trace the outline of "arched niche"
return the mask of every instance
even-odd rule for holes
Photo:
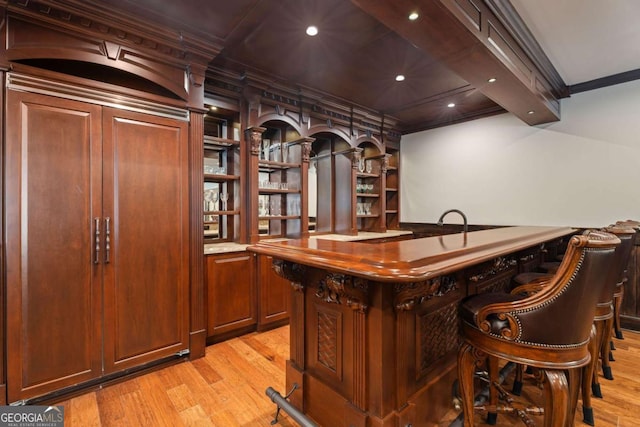
[[[384,146],[381,140],[380,140],[374,136],[361,135],[355,139],[354,143],[356,148],[357,147],[365,149],[364,156],[370,156],[384,153]]]
[[[303,136],[307,136],[303,129],[297,115],[287,114],[287,109],[281,113],[273,112],[266,113],[262,110],[263,114],[257,117],[257,126],[264,127],[277,127],[283,129],[288,127],[295,132],[295,137],[293,139]]]
[[[18,63],[45,70],[52,71],[68,75],[110,84],[147,93],[177,100],[184,100],[182,98],[162,85],[133,73],[106,65],[77,60],[59,59],[42,58],[40,59],[29,59],[17,61]]]
[[[336,185],[351,185],[347,183],[336,183],[336,162],[335,153],[351,150],[349,142],[343,138],[343,133],[326,127],[323,131],[311,134],[314,140],[311,146],[311,152],[308,171],[308,207],[310,231],[321,233],[333,233],[335,209],[333,204],[336,196],[334,189]],[[349,203],[347,200],[342,202]]]
[[[307,132],[312,137],[318,134],[332,134],[341,139],[345,141],[350,141],[351,137],[349,133],[349,128],[342,126],[332,126],[325,123],[320,124],[316,123],[310,125]]]

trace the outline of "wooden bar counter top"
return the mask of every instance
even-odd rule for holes
[[[456,377],[456,354],[460,342],[458,308],[460,300],[470,294],[508,290],[514,274],[532,269],[564,243],[577,230],[567,227],[505,227],[487,230],[381,243],[327,240],[317,237],[276,242],[264,241],[248,247],[249,251],[272,256],[274,270],[292,284],[290,328],[290,358],[287,363],[287,392],[296,386],[289,399],[293,405],[321,426],[330,427],[379,427],[432,426],[452,407],[452,387]]]

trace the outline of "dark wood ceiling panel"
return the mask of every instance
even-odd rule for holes
[[[397,119],[400,130],[405,133],[492,114],[509,105],[521,110],[525,107],[517,92],[521,88],[512,83],[499,90],[486,90],[484,74],[492,60],[482,48],[482,43],[466,29],[467,24],[477,33],[486,22],[487,8],[470,0],[396,0],[384,2],[377,0],[222,0],[88,0],[97,3],[103,2],[179,30],[185,30],[222,45],[221,53],[209,64],[214,68],[226,69],[239,74],[246,72],[267,77],[265,81],[314,89]],[[415,6],[424,13],[419,23],[408,23],[406,9]],[[316,37],[307,37],[304,32],[308,25],[317,25],[320,32]],[[467,22],[462,24],[447,8],[454,7]],[[395,82],[396,74],[404,74],[404,82]],[[512,103],[499,102],[501,97],[517,100]],[[445,106],[453,101],[459,106],[452,110]]]
[[[130,11],[141,17],[146,18],[173,28],[179,28],[224,42],[235,28],[241,25],[243,19],[262,2],[258,0],[136,0],[99,0],[95,3],[107,3],[116,8]]]

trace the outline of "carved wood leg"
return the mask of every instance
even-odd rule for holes
[[[622,332],[620,318],[621,311],[624,294],[624,287],[625,286],[621,285],[616,287],[616,291],[614,294],[614,321],[615,335],[617,339],[624,339]]]
[[[474,427],[474,380],[475,368],[478,362],[477,351],[469,344],[465,342],[461,347],[458,354],[458,376],[459,390],[462,406],[464,418],[464,427]]]
[[[520,364],[517,364],[515,370],[515,377],[512,389],[512,394],[517,395],[515,396],[520,396],[522,391],[523,383],[524,365]]]
[[[544,370],[543,374],[545,379],[544,384],[544,427],[565,427],[567,419],[570,404],[569,399],[569,393],[566,375],[563,371],[555,370]]]
[[[612,338],[613,327],[614,321],[614,316],[604,321],[605,325],[604,325],[602,341],[600,351],[602,367],[603,375],[607,380],[613,380],[613,376],[611,371],[610,360],[611,349],[609,343]]]
[[[582,376],[583,368],[574,368],[566,371],[565,374],[567,378],[568,388],[568,403],[567,414],[565,420],[566,427],[572,427],[574,424],[575,414],[578,403],[578,396],[580,393],[581,378]]]
[[[487,367],[490,389],[489,405],[492,409],[496,407],[498,403],[498,391],[494,385],[499,382],[499,360],[497,357],[489,356],[487,358]],[[497,412],[487,412],[487,423],[491,425],[495,425],[497,421]]]
[[[594,325],[591,330],[591,335],[589,345],[589,352],[591,355],[591,362],[582,368],[582,381],[581,385],[583,414],[583,421],[587,424],[594,425],[593,411],[591,403],[591,390],[590,388],[593,376],[596,374],[597,354],[597,349],[596,330]]]
[[[593,373],[591,383],[592,392],[594,396],[598,398],[602,398],[602,394],[598,374],[597,375],[599,356],[599,350],[603,342],[604,329],[605,325],[603,321],[595,321],[594,323],[596,334],[595,340],[596,344],[595,350],[590,347],[591,353],[591,357],[592,359],[590,363],[593,364]]]

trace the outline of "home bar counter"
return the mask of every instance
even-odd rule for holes
[[[277,242],[262,242],[249,246],[247,250],[274,257],[273,266],[277,273],[291,282],[290,355],[286,370],[286,392],[298,386],[288,399],[294,406],[321,426],[330,427],[347,426],[412,427],[434,425],[452,406],[452,386],[456,378],[456,354],[460,342],[459,333],[458,306],[461,299],[470,294],[508,290],[512,275],[535,268],[545,256],[555,256],[556,251],[576,229],[562,227],[505,227],[488,230],[382,243],[352,242],[325,240],[321,237]]]

